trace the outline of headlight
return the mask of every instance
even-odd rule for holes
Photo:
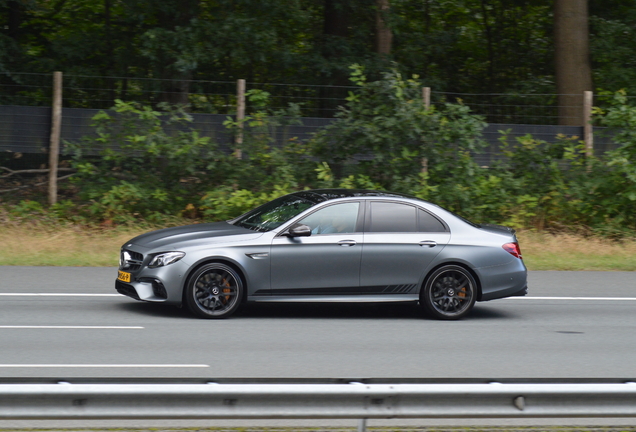
[[[185,256],[185,252],[165,252],[167,253],[162,253],[154,256],[148,266],[150,268],[155,268],[168,265],[178,261]]]

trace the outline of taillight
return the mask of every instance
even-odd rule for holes
[[[519,244],[516,242],[512,243],[507,243],[503,245],[502,244],[503,249],[507,251],[509,253],[517,258],[522,259],[523,259],[520,249]]]

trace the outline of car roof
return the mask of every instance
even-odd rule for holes
[[[292,194],[309,200],[317,203],[340,198],[363,197],[380,197],[399,198],[414,199],[420,201],[418,198],[404,194],[382,191],[358,189],[337,189],[320,189],[300,191]]]

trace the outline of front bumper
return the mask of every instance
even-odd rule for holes
[[[115,288],[117,292],[124,295],[140,301],[166,303],[179,305],[182,301],[183,283],[188,271],[188,265],[181,261],[162,267],[152,269],[144,266],[134,270],[121,269],[121,271],[130,273],[130,282],[125,282],[118,279],[115,282]]]
[[[131,283],[126,283],[116,279],[115,286],[118,293],[119,293],[138,300],[154,302],[163,302],[167,301],[167,292],[162,282],[157,279],[150,279]]]

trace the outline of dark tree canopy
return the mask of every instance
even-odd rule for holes
[[[396,66],[405,74],[418,74],[424,83],[438,91],[469,93],[556,93],[555,39],[553,1],[546,0],[272,0],[0,0],[0,71],[4,74],[61,70],[66,74],[166,79],[163,90],[167,102],[180,102],[189,89],[189,80],[231,81],[241,78],[249,81],[327,85],[348,85],[349,65],[362,64],[371,79]],[[614,90],[625,88],[633,94],[636,88],[636,11],[631,0],[589,0],[589,38],[594,89]]]

